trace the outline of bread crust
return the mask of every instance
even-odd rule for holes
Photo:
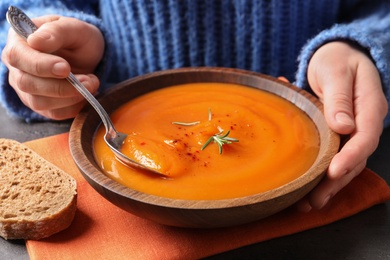
[[[34,152],[26,146],[13,140],[5,139],[0,139],[0,236],[6,239],[26,239],[37,240],[48,237],[69,227],[73,220],[77,209],[77,187],[76,180],[72,177]]]

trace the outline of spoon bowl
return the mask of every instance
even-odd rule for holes
[[[106,133],[104,139],[109,147],[120,161],[131,167],[152,172],[156,174],[163,175],[163,174],[130,158],[121,152],[122,145],[127,136],[127,134],[119,132],[116,130],[109,116],[105,110],[96,99],[74,75],[72,72],[66,79],[74,86],[93,107],[99,115],[106,129]],[[22,11],[16,7],[10,6],[6,14],[7,20],[16,33],[25,39],[38,29],[32,20]]]

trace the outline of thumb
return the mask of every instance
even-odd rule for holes
[[[315,78],[315,88],[320,89],[324,106],[324,112],[326,120],[331,129],[340,134],[349,134],[354,130],[355,126],[353,102],[353,91],[354,77],[352,72],[349,73],[344,70],[339,70],[335,66],[326,71],[321,71],[321,73],[316,73]],[[344,71],[341,76],[340,71]]]

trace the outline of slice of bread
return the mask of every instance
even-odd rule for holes
[[[47,161],[26,146],[18,142],[12,140],[0,138],[0,236],[6,239],[29,239],[36,240],[44,238],[67,228],[71,223],[74,217],[76,211],[77,191],[76,183],[75,179],[57,167]]]

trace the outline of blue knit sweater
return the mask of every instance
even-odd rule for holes
[[[324,43],[335,40],[350,40],[360,45],[368,51],[379,70],[387,99],[390,100],[390,26],[390,1],[328,0],[168,0],[36,0],[0,0],[0,48],[4,47],[9,26],[5,20],[5,14],[9,5],[17,6],[26,12],[31,17],[47,14],[58,14],[78,18],[93,24],[100,28],[106,39],[106,49],[104,57],[96,73],[102,81],[101,91],[118,82],[141,74],[164,69],[193,66],[218,66],[240,68],[277,76],[283,75],[300,87],[308,88],[306,76],[308,62],[315,51]],[[7,81],[7,68],[0,63],[0,101],[11,114],[21,117],[28,121],[44,119],[22,104]],[[390,125],[390,115],[386,119],[386,125]]]

